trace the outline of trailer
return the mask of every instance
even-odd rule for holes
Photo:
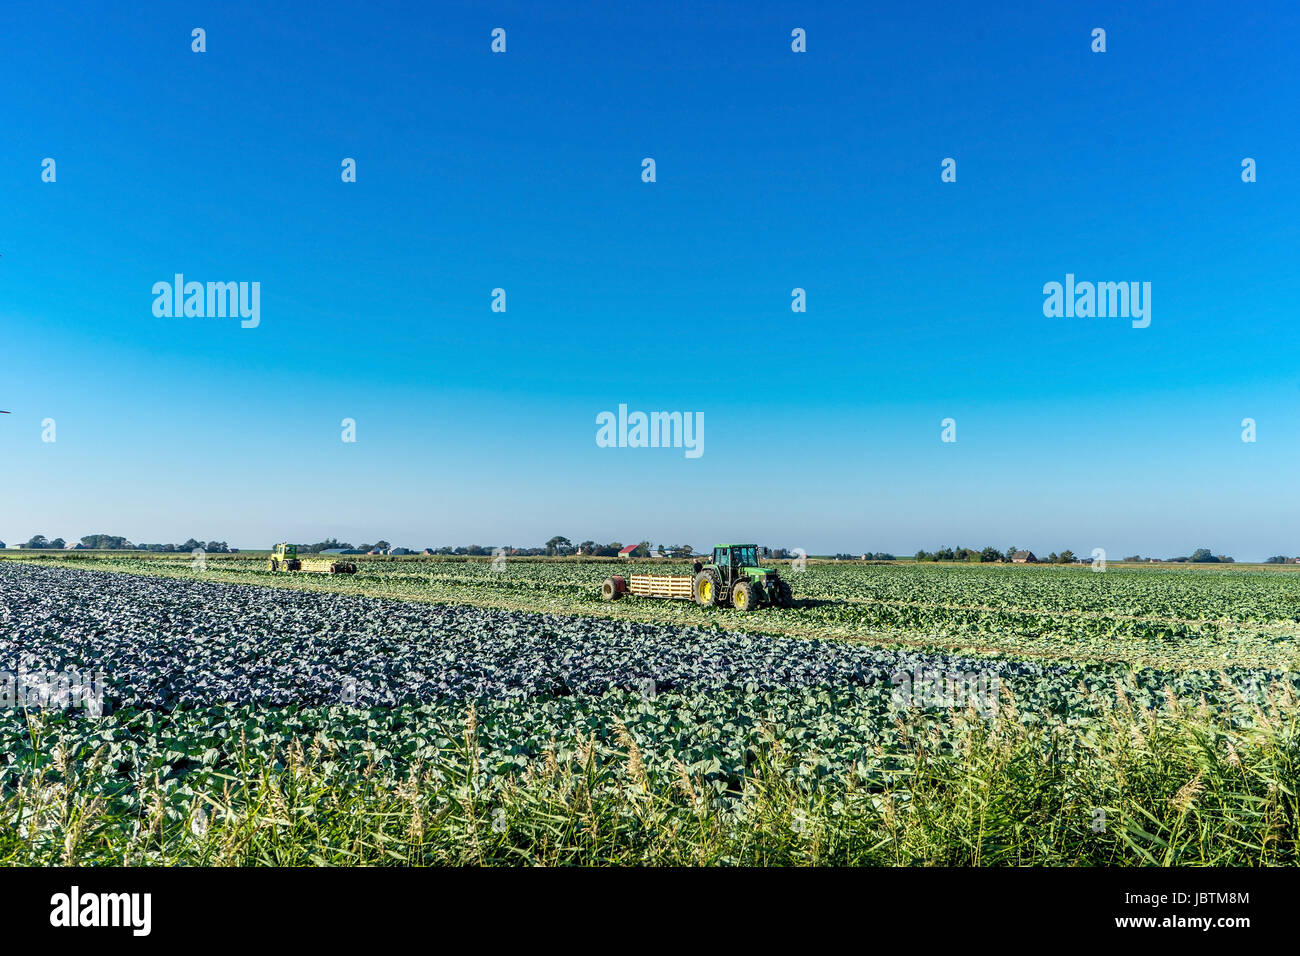
[[[693,577],[689,575],[667,575],[633,574],[628,576],[616,575],[606,580],[602,588],[602,597],[606,600],[612,600],[627,594],[635,596],[671,599],[693,600]]]

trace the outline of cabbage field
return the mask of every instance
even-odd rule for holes
[[[0,561],[0,670],[11,677],[0,721],[0,861],[28,863],[350,864],[503,863],[1227,864],[1297,863],[1300,817],[1297,811],[1300,573],[1246,568],[1108,568],[819,563],[789,575],[797,607],[741,613],[659,600],[599,602],[598,587],[611,565],[601,561],[462,561],[365,559],[356,577],[272,576],[254,555],[208,556],[204,571],[181,559],[82,554]],[[94,706],[50,692],[49,687],[93,688]]]

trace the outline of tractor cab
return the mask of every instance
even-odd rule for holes
[[[296,545],[283,543],[275,544],[274,550],[268,560],[267,569],[271,571],[296,571],[301,569],[301,563],[298,558]]]
[[[717,568],[722,581],[729,588],[743,578],[759,579],[766,574],[775,574],[774,571],[758,567],[758,550],[755,544],[726,544],[714,546],[712,565]]]

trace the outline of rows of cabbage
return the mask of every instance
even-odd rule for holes
[[[179,813],[190,800],[221,790],[248,756],[281,767],[293,742],[312,754],[329,782],[344,786],[367,774],[402,780],[415,767],[450,785],[471,761],[483,773],[478,785],[489,791],[509,786],[546,763],[570,761],[582,748],[596,744],[609,755],[624,732],[636,743],[651,778],[664,785],[688,776],[724,806],[740,792],[761,754],[775,748],[788,758],[788,771],[801,787],[835,794],[846,788],[904,788],[919,747],[931,758],[953,752],[956,738],[971,724],[1005,721],[1053,730],[1057,760],[1067,761],[1119,715],[1211,715],[1228,732],[1255,724],[1261,709],[1294,697],[1296,683],[1271,672],[1242,672],[1231,675],[1119,675],[1096,672],[1057,675],[1011,682],[1001,689],[995,710],[982,711],[947,700],[900,702],[895,684],[833,690],[805,688],[752,693],[741,690],[688,693],[612,691],[600,695],[469,700],[447,699],[389,708],[317,707],[269,708],[252,703],[177,710],[120,710],[98,718],[76,710],[0,712],[0,795],[12,795],[20,780],[36,774],[53,787],[76,779],[89,796],[99,796],[134,813],[143,794],[158,784]],[[472,754],[466,752],[466,727],[473,726]],[[1209,745],[1224,747],[1228,736]]]
[[[88,760],[102,749],[107,781],[122,780],[128,794],[153,777],[180,782],[228,772],[236,749],[274,752],[290,739],[318,741],[338,753],[338,767],[355,773],[372,761],[389,772],[445,758],[471,708],[479,713],[483,765],[502,778],[593,735],[608,741],[621,720],[643,746],[650,768],[701,774],[717,792],[734,791],[751,763],[757,734],[773,733],[809,780],[886,771],[909,750],[898,727],[921,728],[942,751],[955,714],[971,711],[984,721],[1007,713],[1024,725],[1052,723],[1078,735],[1122,705],[1144,711],[1192,706],[1229,723],[1251,718],[1259,706],[1296,688],[1300,673],[1264,669],[1130,670],[1124,666],[994,658],[628,621],[418,603],[222,583],[20,565],[0,565],[0,670],[32,684],[67,673],[96,676],[97,700],[8,699],[0,715],[5,780],[49,755],[49,748],[34,745],[29,710],[57,737],[57,750]]]
[[[605,576],[635,568],[656,573],[690,573],[689,566],[665,561],[636,566],[606,562],[509,560],[495,565],[490,561],[365,560],[355,578],[271,575],[256,558],[212,556],[202,572],[179,560],[110,558],[105,566],[133,572],[196,576],[427,601],[451,602],[598,615],[804,636],[831,636],[968,648],[972,650],[1126,661],[1137,666],[1232,666],[1300,668],[1300,574],[1250,569],[1109,568],[1101,574],[1085,567],[876,565],[843,562],[779,568],[791,583],[798,605],[792,609],[761,609],[749,613],[696,607],[688,602],[627,599],[611,605],[599,601],[599,585]]]
[[[1254,808],[1281,799],[1296,751],[1295,672],[1254,668],[1160,670],[991,658],[858,646],[838,641],[794,641],[735,631],[450,606],[444,607],[225,584],[199,573],[186,580],[1,566],[0,632],[8,654],[36,654],[48,668],[106,666],[113,705],[99,717],[83,708],[0,711],[0,805],[13,834],[45,834],[57,850],[68,834],[42,815],[65,813],[71,800],[90,800],[125,826],[147,814],[190,821],[198,808],[229,805],[229,789],[249,780],[250,766],[285,772],[299,747],[311,762],[316,786],[347,792],[383,780],[396,790],[418,773],[431,799],[449,805],[472,795],[491,807],[558,765],[580,782],[585,766],[635,786],[634,767],[659,792],[700,792],[720,813],[745,815],[752,781],[778,776],[796,797],[823,795],[833,809],[857,791],[906,802],[923,782],[947,773],[939,789],[972,786],[963,768],[977,737],[1030,733],[1031,751],[1015,750],[1015,766],[984,764],[978,786],[1040,793],[1054,807],[1067,797],[1088,808],[1140,771],[1154,789],[1125,812],[1166,814],[1187,788],[1235,787],[1229,823],[1246,838],[1275,839]],[[375,691],[397,695],[388,707],[333,703],[347,674]],[[951,696],[947,680],[960,674],[980,684],[975,699]],[[1158,725],[1182,730],[1176,760],[1159,742]]]

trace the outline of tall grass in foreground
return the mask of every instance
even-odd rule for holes
[[[239,749],[236,772],[183,807],[167,802],[160,787],[144,788],[134,812],[122,812],[110,798],[87,796],[95,777],[109,774],[103,763],[41,749],[0,800],[0,861],[7,864],[128,865],[562,865],[566,864],[747,865],[1295,865],[1300,858],[1300,810],[1295,789],[1300,770],[1297,703],[1289,689],[1245,720],[1230,720],[1171,698],[1166,709],[1143,711],[1123,697],[1106,719],[1084,728],[1022,720],[1010,698],[989,721],[971,712],[900,720],[896,743],[832,786],[801,785],[782,746],[771,736],[756,745],[751,771],[737,792],[718,797],[680,766],[675,778],[651,779],[642,758],[642,743],[615,720],[606,737],[590,736],[565,760],[550,751],[503,787],[484,788],[474,712],[436,774],[417,765],[398,778],[374,764],[358,768],[345,786],[321,770],[331,756],[328,744],[305,751],[295,742],[275,753]],[[40,721],[32,719],[33,740],[40,744]]]

